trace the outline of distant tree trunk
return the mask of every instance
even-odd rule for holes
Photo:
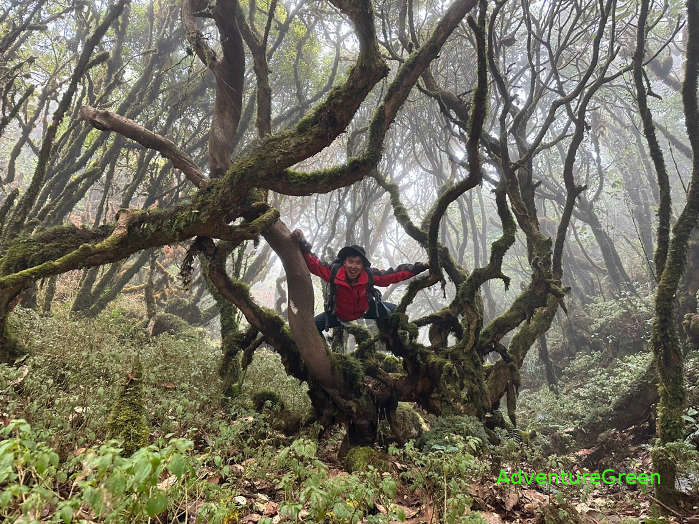
[[[75,299],[71,308],[71,312],[75,313],[86,310],[90,307],[92,296],[92,288],[97,278],[100,268],[101,267],[93,267],[84,270]]]
[[[549,354],[545,333],[539,337],[539,356],[541,361],[544,366],[546,375],[547,384],[552,391],[557,393],[557,381],[553,365]]]
[[[151,255],[144,292],[144,299],[146,307],[146,316],[149,321],[156,313],[156,303],[154,295],[154,291],[153,274],[154,274],[156,257]]]
[[[621,289],[630,284],[630,279],[624,268],[617,250],[613,242],[603,227],[593,209],[593,205],[581,196],[578,205],[580,212],[580,218],[589,225],[601,251],[607,269],[610,277],[613,283],[617,289]]]
[[[22,293],[20,299],[20,303],[24,308],[36,310],[38,307],[38,302],[37,297],[38,287],[35,281],[26,288]]]
[[[108,303],[115,299],[123,288],[147,261],[150,256],[150,250],[144,250],[132,264],[121,274],[108,279],[104,277],[95,288],[91,305],[85,312],[86,316],[90,318],[95,318],[98,314],[104,310]]]
[[[56,283],[57,277],[54,275],[48,279],[42,305],[42,313],[46,314],[50,314],[52,302],[55,295],[56,287]]]

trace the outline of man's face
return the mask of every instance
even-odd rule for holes
[[[361,257],[357,256],[349,256],[345,258],[343,265],[345,269],[346,274],[352,279],[356,279],[360,274],[363,268],[363,261]]]

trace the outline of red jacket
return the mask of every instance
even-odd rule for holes
[[[335,302],[335,314],[341,321],[350,321],[363,317],[369,308],[367,293],[368,276],[367,269],[362,270],[356,282],[350,284],[347,280],[345,270],[342,265],[337,272],[335,280],[336,289]],[[414,264],[403,264],[394,269],[383,271],[373,268],[369,268],[374,277],[374,285],[383,287],[409,279],[427,269],[424,264],[418,263]],[[312,253],[306,252],[304,257],[310,272],[320,277],[326,282],[330,282],[331,272],[330,265],[322,261]]]

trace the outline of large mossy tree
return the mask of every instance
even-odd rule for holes
[[[634,60],[634,76],[638,105],[642,119],[644,132],[657,177],[660,200],[658,210],[657,245],[654,257],[657,283],[654,305],[654,315],[650,342],[658,381],[657,426],[658,441],[653,451],[653,465],[662,480],[656,486],[656,494],[666,507],[676,508],[682,504],[682,495],[677,489],[677,473],[672,445],[680,443],[685,436],[683,415],[686,405],[686,393],[684,371],[684,354],[678,331],[679,323],[677,297],[681,279],[687,267],[687,254],[690,248],[690,239],[699,218],[699,110],[697,102],[697,84],[699,72],[699,4],[691,0],[687,2],[686,65],[681,91],[685,124],[691,150],[691,177],[684,204],[671,228],[672,212],[670,182],[662,150],[657,140],[654,121],[648,105],[649,88],[643,82],[643,61],[650,7],[648,0],[643,0],[641,4]]]

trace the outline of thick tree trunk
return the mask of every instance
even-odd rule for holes
[[[288,310],[289,323],[293,337],[298,343],[301,356],[309,371],[310,375],[324,387],[333,388],[337,386],[335,377],[331,369],[331,363],[326,344],[315,326],[314,319],[314,294],[309,272],[297,243],[291,238],[289,230],[281,221],[277,222],[264,232],[264,237],[281,259],[286,275],[288,286]]]
[[[651,338],[651,343],[659,380],[659,395],[657,425],[659,444],[653,449],[653,461],[662,481],[655,487],[658,498],[668,506],[675,506],[679,501],[679,494],[676,490],[676,466],[666,445],[683,439],[684,423],[682,416],[686,399],[684,383],[684,359],[676,331],[675,312],[675,297],[682,274],[685,269],[690,235],[696,226],[699,215],[699,111],[697,105],[697,81],[699,58],[699,3],[687,2],[688,30],[686,71],[682,92],[686,128],[692,150],[692,175],[686,203],[672,230],[665,260],[660,248],[656,254],[657,265],[664,268],[660,275],[655,298],[655,314]],[[669,208],[669,191],[660,205]],[[641,18],[648,7],[648,0],[642,3]],[[639,24],[641,28],[646,24],[643,18]],[[659,231],[665,226],[669,224],[660,224]],[[639,42],[643,42],[639,29]]]
[[[222,357],[219,367],[219,375],[222,379],[224,384],[224,396],[233,397],[238,393],[236,385],[240,382],[241,370],[239,355],[244,348],[242,344],[242,338],[236,318],[236,309],[233,303],[222,295],[210,278],[211,264],[217,264],[218,272],[225,272],[225,266],[228,250],[225,255],[211,258],[201,255],[200,259],[202,266],[202,271],[209,291],[215,300],[219,315]]]

